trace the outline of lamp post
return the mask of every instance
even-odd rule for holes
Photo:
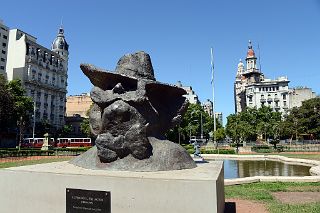
[[[33,142],[34,142],[35,136],[35,118],[36,120],[35,116],[36,108],[36,104],[34,100],[33,105],[34,106],[33,113],[33,136],[32,134],[33,138]]]
[[[25,121],[24,121],[22,116],[20,116],[19,121],[18,119],[17,123],[19,127],[19,139],[18,150],[20,151],[21,146],[23,138],[24,127],[25,125]]]

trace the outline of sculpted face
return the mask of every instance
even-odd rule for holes
[[[81,65],[81,69],[89,78],[94,85],[94,87],[91,92],[91,97],[94,103],[89,116],[92,131],[97,137],[96,143],[98,156],[101,162],[108,163],[124,158],[129,155],[137,159],[144,159],[149,158],[152,154],[152,147],[147,138],[151,136],[159,138],[163,138],[164,132],[180,121],[181,117],[187,107],[187,103],[182,95],[186,93],[183,89],[160,83],[155,81],[153,69],[149,55],[143,52],[139,52],[131,55],[126,55],[119,60],[116,70],[118,74],[104,71],[91,65]]]

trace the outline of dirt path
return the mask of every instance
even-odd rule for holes
[[[238,199],[226,199],[225,211],[224,213],[268,213],[268,212],[264,204],[254,201]]]
[[[320,202],[320,192],[276,192],[271,194],[282,203],[289,204],[300,204],[316,202]]]

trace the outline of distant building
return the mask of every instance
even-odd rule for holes
[[[192,87],[190,86],[183,86],[181,82],[179,80],[176,85],[177,86],[183,88],[187,93],[187,94],[183,96],[190,102],[188,103],[195,104],[200,104],[199,98],[198,97],[192,89]]]
[[[300,106],[303,101],[311,98],[315,96],[315,95],[311,90],[306,88],[302,90],[293,89],[289,89],[289,81],[287,77],[279,77],[273,80],[266,78],[262,72],[258,69],[257,64],[257,59],[251,43],[249,40],[249,42],[246,60],[246,68],[240,58],[234,88],[235,110],[236,114],[242,111],[247,107],[254,107],[259,108],[263,106],[267,106],[271,107],[275,111],[285,113],[291,108],[295,106]]]
[[[215,112],[215,116],[217,121],[221,124],[222,127],[223,125],[223,116],[222,112]]]
[[[205,112],[208,113],[208,114],[211,118],[213,115],[213,102],[208,99],[207,98],[206,102],[203,103],[202,106]]]
[[[2,20],[0,20],[0,74],[2,74],[5,78],[6,76],[6,72],[7,54],[8,50],[9,32],[9,28],[6,26],[4,24]]]
[[[84,93],[80,95],[75,95],[69,96],[67,97],[66,108],[66,116],[69,117],[76,115],[86,118],[88,117],[87,113],[93,103],[89,94],[90,93]]]
[[[290,99],[290,108],[296,107],[300,107],[301,106],[303,101],[314,98],[316,98],[316,93],[311,90],[310,88],[302,87],[298,87],[296,88],[290,89],[289,97]]]
[[[33,99],[36,105],[36,111],[35,118],[37,122],[45,120],[47,121],[56,128],[61,128],[65,123],[64,119],[65,113],[67,86],[68,57],[69,53],[68,50],[69,46],[65,40],[64,31],[61,26],[57,36],[54,40],[50,50],[38,44],[36,38],[18,29],[14,29],[10,30],[6,70],[8,80],[20,79],[27,95]]]
[[[71,126],[71,132],[68,134],[72,137],[82,137],[83,135],[81,131],[81,123],[82,123],[84,118],[77,114],[70,116],[65,117],[65,124],[69,126]]]
[[[213,102],[208,99],[207,98],[206,102],[203,103],[202,106],[205,112],[208,113],[209,116],[212,117],[213,117]],[[223,119],[222,112],[215,112],[215,117],[218,122],[222,125],[223,125]]]

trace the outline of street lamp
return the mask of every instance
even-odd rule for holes
[[[33,142],[34,144],[35,134],[35,118],[36,120],[35,116],[36,108],[36,104],[34,100],[33,105],[34,109],[33,110]]]

